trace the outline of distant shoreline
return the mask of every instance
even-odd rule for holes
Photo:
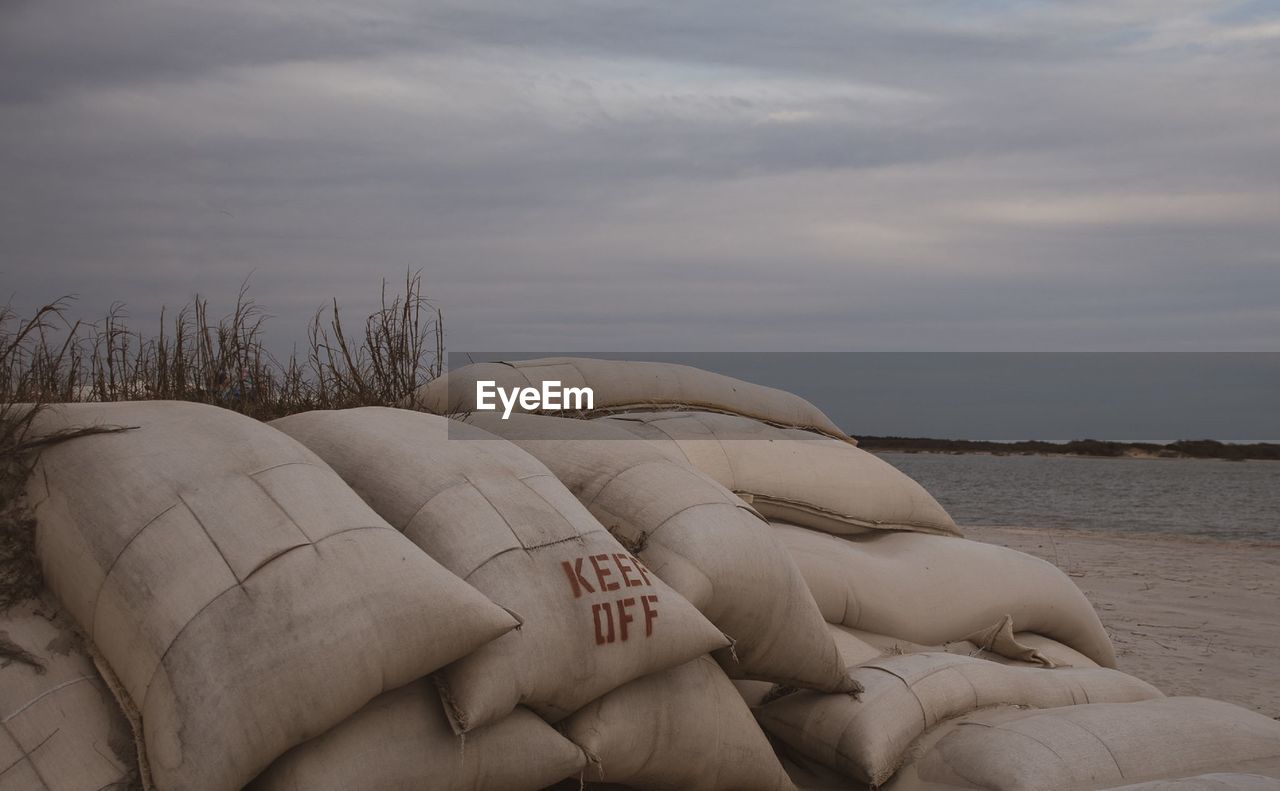
[[[1087,439],[1060,443],[1039,441],[1003,442],[887,436],[883,437],[857,435],[858,445],[866,451],[916,453],[1006,455],[1045,455],[1102,458],[1201,459],[1280,461],[1280,443],[1231,444],[1210,440],[1180,440],[1169,443],[1116,442]]]

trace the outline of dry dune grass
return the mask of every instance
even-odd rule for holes
[[[40,593],[41,585],[34,554],[33,521],[22,505],[22,487],[41,445],[73,438],[78,432],[33,442],[26,432],[34,413],[48,404],[61,402],[171,399],[215,404],[264,420],[306,410],[395,404],[418,385],[440,374],[444,358],[442,314],[422,294],[421,272],[406,274],[402,291],[392,294],[384,281],[380,308],[365,319],[363,329],[354,333],[344,326],[337,300],[317,310],[308,327],[306,352],[278,361],[265,347],[262,328],[269,317],[242,285],[231,314],[212,322],[207,299],[197,296],[169,318],[162,313],[158,335],[150,336],[129,327],[119,304],[99,323],[68,319],[73,300],[61,297],[25,318],[0,305],[0,611]]]

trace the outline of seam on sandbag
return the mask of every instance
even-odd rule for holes
[[[651,459],[646,459],[626,467],[614,473],[601,485],[597,489],[595,494],[590,501],[582,503],[588,509],[595,504],[605,489],[622,475],[631,471],[647,465],[656,464],[661,464],[663,460]]]
[[[396,528],[400,532],[404,532],[414,521],[436,498],[461,486],[470,486],[475,489],[474,484],[464,476],[462,479],[439,490],[433,493],[415,510],[402,527]]]
[[[7,723],[15,717],[19,716],[21,713],[47,696],[63,689],[64,688],[83,681],[92,681],[93,677],[86,675],[65,681],[46,690],[31,699],[5,717],[0,722]]]
[[[0,772],[1,776],[20,764],[25,760],[29,765],[44,789],[50,789],[51,787],[40,771],[34,760],[30,759],[32,755],[42,747],[60,731],[55,729],[30,750],[26,750],[17,739],[7,725],[3,725],[5,731],[21,753],[21,757]]]
[[[247,476],[251,477],[280,468],[290,466],[305,466],[324,471],[330,471],[332,468],[326,468],[309,461],[301,460],[295,460],[274,464],[246,473]]]
[[[1100,737],[1087,727],[1070,719],[1065,719],[1065,721],[1082,731],[1088,734],[1104,748],[1111,759],[1121,780],[1125,779],[1125,774],[1110,746]]]
[[[512,528],[512,533],[523,548],[531,550],[571,541],[583,542],[583,534],[579,532],[577,527],[561,512],[557,506],[546,499],[540,492],[529,485],[526,479],[537,477],[548,477],[558,482],[554,475],[538,473],[525,476],[515,476],[519,483],[551,509],[562,521],[573,529],[574,535],[569,537],[545,542],[532,547],[527,547],[523,541]],[[509,527],[510,523],[504,515],[500,514]],[[491,506],[498,510],[495,504],[490,502]],[[481,491],[481,495],[488,499]]]
[[[232,576],[239,583],[243,582],[224,554],[221,548],[211,535],[203,522],[183,496],[179,493],[178,498],[202,530],[230,572]]]
[[[341,529],[316,540],[294,546],[277,553],[256,567],[240,582],[241,586],[267,565],[285,555],[300,549],[304,549],[308,547],[316,547],[321,543],[338,536],[352,532],[366,530],[384,530],[389,529],[382,525],[364,525]]]
[[[681,508],[665,518],[655,526],[645,531],[644,534],[647,538],[652,538],[656,532],[670,522],[686,512],[695,508],[722,505],[727,505],[726,503],[708,502],[691,504]]]
[[[308,543],[312,543],[312,539],[288,510],[256,477],[257,473],[252,473],[248,477],[288,519],[291,524],[302,538]],[[261,563],[250,571],[246,578],[263,565]],[[274,469],[289,465],[283,464],[268,469]],[[276,556],[274,556],[263,563],[268,562]]]
[[[135,540],[148,528],[170,511],[183,504],[180,500],[168,506],[149,520],[128,539],[105,570],[102,581],[95,592],[93,599],[93,613],[88,635],[91,640],[96,632],[98,610],[102,594],[116,566]]]

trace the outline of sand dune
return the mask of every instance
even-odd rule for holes
[[[1114,642],[1120,669],[1153,683],[1168,695],[1196,695],[1222,699],[1280,719],[1280,610],[1280,546],[1235,545],[1164,536],[1122,537],[1089,532],[965,525],[967,537],[1021,550],[1051,561],[1073,577],[1094,604]]]

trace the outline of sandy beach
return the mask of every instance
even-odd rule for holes
[[[1229,544],[1162,536],[1125,537],[1067,530],[965,526],[965,534],[972,539],[1014,548],[1049,560],[1071,576],[1093,603],[1116,646],[1120,669],[1145,679],[1171,695],[1200,695],[1229,701],[1280,719],[1280,556],[1280,546]]]

